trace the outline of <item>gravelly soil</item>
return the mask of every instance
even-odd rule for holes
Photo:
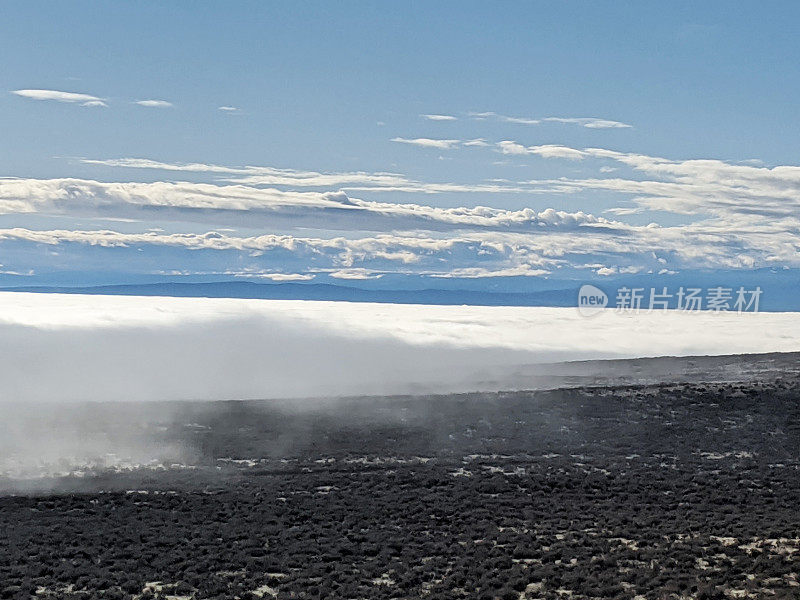
[[[21,482],[6,478],[0,504],[0,598],[275,598],[800,598],[800,379],[768,372],[756,380],[739,383],[685,383],[413,398],[349,399],[298,409],[294,404],[257,402],[178,405],[146,420],[138,407],[83,407],[110,431],[135,424],[150,443],[183,448],[181,463],[119,468],[85,467],[80,476]]]

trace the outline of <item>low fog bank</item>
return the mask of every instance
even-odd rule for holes
[[[587,318],[568,308],[389,305],[330,302],[0,293],[0,399],[18,405],[40,402],[194,400],[437,393],[531,387],[531,377],[545,377],[537,364],[591,359],[734,354],[800,350],[800,320],[796,313],[726,314],[660,312],[623,316],[612,311]]]
[[[589,360],[661,355],[678,356],[800,350],[800,320],[793,314],[729,315],[646,314],[624,317],[611,313],[585,319],[573,309],[386,305],[296,301],[78,296],[0,293],[0,398],[5,416],[0,422],[0,491],[61,489],[54,478],[66,476],[76,485],[101,473],[148,473],[166,469],[188,469],[211,456],[282,455],[305,444],[316,445],[321,422],[329,422],[328,432],[346,431],[360,421],[375,431],[374,447],[381,447],[384,423],[401,423],[405,428],[443,418],[437,397],[410,403],[397,395],[550,388],[576,385],[691,380],[743,380],[767,372],[797,372],[798,355],[685,359]],[[245,440],[254,421],[268,429],[253,438],[260,445],[250,448]],[[211,402],[218,399],[275,399],[265,403]],[[480,396],[480,403],[492,402],[490,395]]]

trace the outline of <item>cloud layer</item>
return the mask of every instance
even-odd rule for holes
[[[770,168],[733,164],[717,160],[673,160],[595,148],[581,149],[558,145],[526,146],[514,141],[501,141],[481,149],[510,156],[592,163],[600,176],[614,165],[631,175],[602,177],[456,183],[421,182],[397,173],[328,173],[256,166],[234,167],[198,163],[174,164],[144,159],[82,160],[85,164],[139,170],[144,169],[224,178],[225,183],[170,181],[109,183],[82,179],[0,179],[0,215],[41,215],[102,220],[125,219],[136,222],[195,223],[207,230],[201,233],[125,232],[119,230],[7,228],[0,232],[2,244],[61,245],[68,254],[77,246],[97,248],[137,248],[142,258],[129,257],[129,264],[146,269],[145,258],[159,247],[172,249],[174,272],[183,272],[182,261],[194,264],[186,253],[208,251],[224,254],[238,266],[226,268],[212,259],[205,271],[260,276],[277,273],[310,277],[319,272],[336,273],[342,278],[366,278],[394,272],[440,277],[536,276],[588,272],[601,274],[673,272],[701,268],[742,269],[800,266],[800,167],[785,166]],[[483,206],[444,208],[425,203],[384,202],[359,198],[360,193],[485,194],[548,195],[564,196],[597,190],[620,195],[618,204],[605,211],[613,217],[548,209],[501,209]],[[624,217],[647,213],[689,215],[689,222],[669,225],[627,223]],[[271,233],[261,235],[241,235],[238,228],[258,228]],[[32,266],[8,264],[8,269],[23,272]]]
[[[546,158],[560,158],[579,161],[591,159],[613,162],[645,175],[650,179],[614,178],[559,179],[557,183],[571,190],[603,190],[632,195],[634,204],[639,208],[635,211],[623,209],[613,211],[619,214],[648,210],[693,215],[711,215],[724,218],[743,217],[750,220],[769,219],[786,219],[797,224],[800,207],[800,166],[759,167],[713,159],[675,160],[633,153],[627,153],[598,148],[580,149],[557,145],[524,146],[513,141],[504,141],[497,144],[502,153],[514,155],[536,155]],[[527,182],[540,185],[546,182],[536,180]]]
[[[471,112],[468,116],[474,120],[491,120],[504,123],[528,125],[539,125],[545,123],[573,124],[592,129],[622,129],[631,128],[631,125],[618,121],[592,117],[517,117],[504,115],[493,112]]]
[[[149,99],[145,100],[139,100],[134,103],[144,107],[155,108],[168,108],[173,106],[172,103],[164,100]]]
[[[11,93],[21,97],[36,100],[47,100],[65,103],[78,103],[84,106],[98,106],[107,107],[105,99],[87,94],[41,89],[22,89],[12,91]]]
[[[420,204],[400,204],[361,200],[340,192],[293,191],[244,185],[222,185],[183,182],[125,183],[109,183],[77,179],[55,179],[51,180],[0,178],[0,214],[42,213],[47,214],[70,214],[97,217],[105,216],[143,218],[143,211],[153,216],[153,211],[159,211],[159,218],[195,219],[207,223],[230,222],[238,217],[252,224],[269,224],[284,218],[313,221],[324,217],[329,227],[336,228],[337,216],[345,221],[340,227],[357,227],[361,229],[413,228],[452,229],[462,227],[474,228],[527,229],[546,226],[606,225],[610,222],[606,219],[585,214],[550,210],[539,213],[528,208],[516,211],[479,206],[473,207],[442,208]]]
[[[530,144],[514,138],[423,135],[386,137],[384,144],[418,148],[428,161],[432,150],[442,158],[470,165],[469,169],[439,170],[463,176],[439,181],[392,171],[321,171],[260,165],[231,166],[204,162],[177,163],[147,158],[77,158],[82,168],[115,173],[111,181],[88,178],[0,178],[0,274],[41,272],[48,264],[102,267],[104,253],[125,258],[120,263],[138,274],[218,274],[274,280],[310,280],[322,273],[340,280],[367,280],[394,273],[434,278],[534,277],[671,273],[696,269],[796,268],[800,266],[800,167],[789,165],[771,167],[712,159],[673,159],[597,147],[581,147],[564,143]],[[493,112],[432,112],[419,115],[428,129],[492,130],[474,121],[523,126],[572,125],[591,130],[630,130],[629,123],[606,118],[559,116],[514,116]],[[105,98],[70,92],[22,89],[12,93],[25,98],[86,105],[105,105]],[[133,102],[145,108],[169,108],[173,103],[153,98]],[[490,169],[503,168],[505,177],[478,177],[480,160]],[[238,114],[239,108],[222,104],[217,111]],[[563,210],[578,198],[584,210]],[[540,176],[562,170],[563,176]]]
[[[22,89],[10,91],[12,94],[28,99],[44,101],[46,100],[64,103],[71,103],[89,107],[108,107],[107,99],[92,95],[83,93],[78,93],[47,89]],[[134,101],[133,104],[150,108],[168,108],[173,107],[173,103],[165,100],[155,99],[144,99]],[[221,107],[220,109],[225,110],[233,107]]]
[[[453,139],[442,139],[420,138],[409,139],[400,137],[395,137],[390,141],[406,144],[413,145],[425,148],[446,149],[450,149],[458,145],[461,141]]]

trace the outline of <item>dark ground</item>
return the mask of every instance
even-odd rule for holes
[[[800,598],[800,383],[797,354],[770,359],[768,368],[749,370],[727,360],[705,384],[697,372],[686,382],[450,396],[352,399],[313,403],[273,402],[188,403],[167,405],[89,405],[27,417],[38,425],[28,436],[41,441],[68,417],[82,424],[78,434],[131,449],[134,439],[162,459],[133,466],[118,458],[100,458],[77,474],[74,458],[62,457],[59,467],[72,475],[21,480],[10,470],[0,482],[0,598],[107,598],[550,598]]]

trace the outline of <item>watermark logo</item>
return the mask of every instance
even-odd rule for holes
[[[736,289],[732,287],[716,286],[708,288],[682,286],[676,289],[667,287],[651,288],[622,286],[616,290],[614,296],[615,303],[612,308],[617,312],[626,314],[644,312],[650,312],[669,309],[684,312],[746,312],[755,313],[759,312],[759,305],[763,290],[758,286],[753,289],[745,289],[742,285]],[[578,293],[578,310],[582,316],[591,316],[599,313],[609,305],[609,297],[604,291],[590,284],[583,284]]]
[[[602,290],[590,284],[585,284],[581,286],[578,295],[578,309],[581,315],[586,316],[591,316],[597,314],[603,310],[608,304],[609,299],[607,294]]]

